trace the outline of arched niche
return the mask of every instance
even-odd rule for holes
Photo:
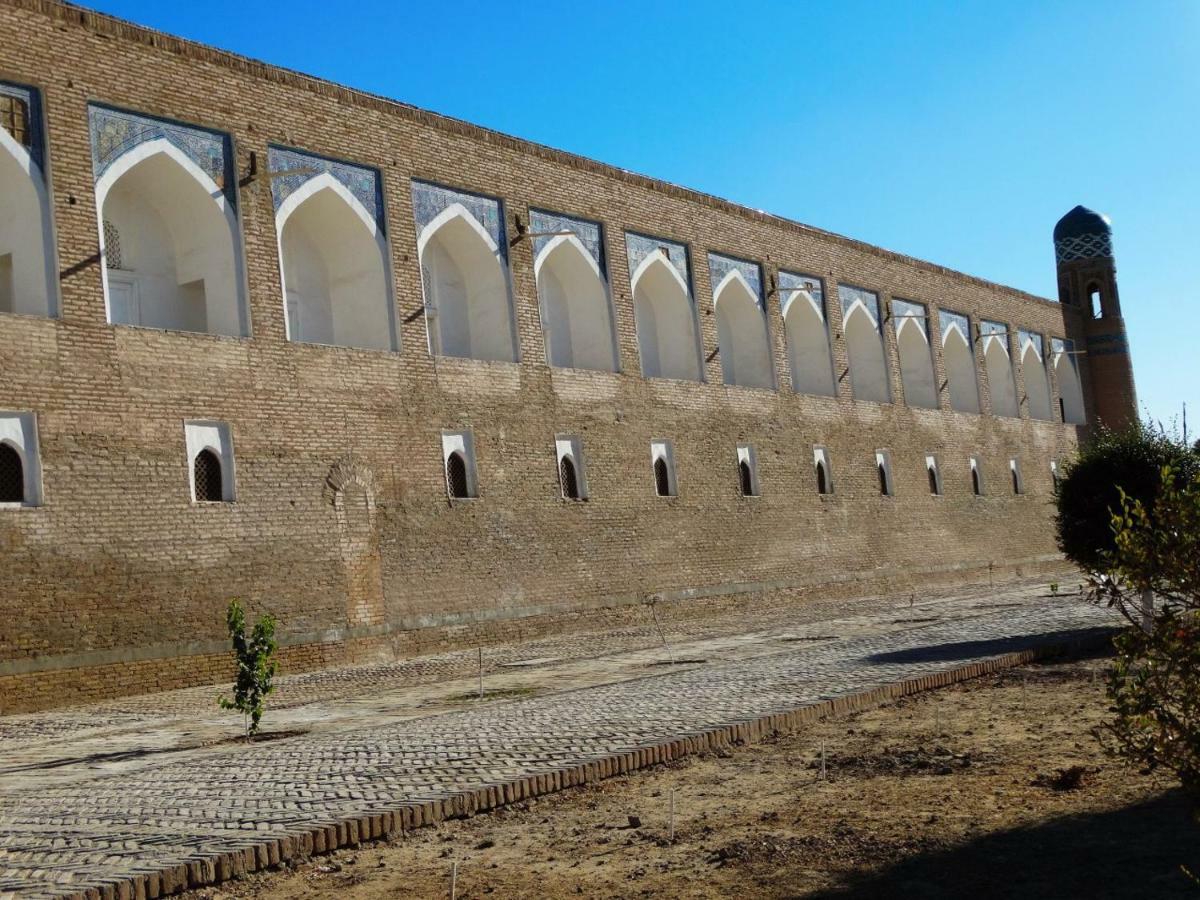
[[[984,337],[986,345],[984,355],[993,414],[998,416],[1017,417],[1019,413],[1013,370],[1010,357],[1003,337]]]
[[[931,349],[925,328],[919,320],[897,317],[896,337],[905,403],[909,406],[927,408],[938,408],[938,394],[935,378]]]
[[[1032,343],[1027,343],[1023,349],[1021,361],[1030,417],[1042,420],[1052,420],[1052,409],[1050,389],[1047,373],[1043,360]]]
[[[1057,351],[1054,361],[1055,376],[1058,385],[1064,424],[1084,424],[1086,420],[1081,384],[1075,359],[1065,351]]]
[[[49,201],[44,176],[28,149],[0,126],[0,312],[53,317],[57,312],[53,237]]]
[[[643,376],[701,381],[700,357],[693,306],[687,286],[682,277],[661,251],[654,251],[645,258],[631,278],[635,313],[635,323]]]
[[[836,395],[827,327],[817,299],[806,291],[792,291],[783,302],[783,315],[788,352],[792,387],[796,392],[826,396]]]
[[[516,335],[505,264],[500,249],[491,236],[461,203],[452,203],[427,224],[417,240],[426,299],[431,352],[438,355],[500,361],[515,361],[517,357]]]
[[[96,191],[101,224],[101,250],[105,260],[104,281],[110,323],[238,336],[247,334],[239,239],[236,217],[225,195],[212,179],[171,142],[162,138],[140,144],[114,161],[97,182]]]
[[[853,394],[855,399],[886,403],[890,401],[890,391],[886,361],[878,322],[861,301],[855,299],[845,314],[844,325]]]
[[[293,191],[280,206],[276,218],[289,340],[391,351],[396,347],[386,241],[375,219],[339,180],[324,172]]]
[[[756,294],[738,270],[732,269],[714,291],[714,303],[718,334],[718,343],[724,384],[772,389],[775,385],[773,366],[767,333],[766,317]]]
[[[981,411],[975,361],[968,338],[957,324],[951,324],[943,330],[942,337],[943,347],[942,351],[951,407],[954,411],[977,414]]]
[[[597,262],[575,235],[557,235],[547,243],[535,260],[535,275],[541,308],[548,363],[557,367],[616,371],[618,366],[611,307],[607,285]]]

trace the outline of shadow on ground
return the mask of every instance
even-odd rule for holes
[[[866,661],[876,664],[915,663],[937,661],[957,661],[987,658],[1028,649],[1034,645],[1101,645],[1109,635],[1115,634],[1115,628],[1097,627],[1045,633],[1033,640],[1027,635],[1008,638],[944,643],[875,654],[865,657]]]
[[[1108,812],[1062,817],[1036,827],[1001,832],[949,850],[918,856],[863,875],[848,875],[839,887],[807,896],[829,900],[852,898],[904,898],[908,900],[989,900],[999,898],[1200,898],[1200,887],[1181,871],[1181,865],[1200,875],[1200,831],[1180,791],[1172,791],[1148,802]]]

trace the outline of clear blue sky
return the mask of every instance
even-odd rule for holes
[[[1057,296],[1050,230],[1061,215],[1079,202],[1112,216],[1124,315],[1130,332],[1140,402],[1152,416],[1167,420],[1187,401],[1194,435],[1200,432],[1200,2],[1193,0],[1058,2],[742,2],[448,2],[412,4],[366,0],[338,4],[300,0],[267,8],[228,0],[170,3],[157,0],[106,0],[88,5],[147,25],[584,155],[1053,298]]]

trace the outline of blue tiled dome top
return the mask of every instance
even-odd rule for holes
[[[1054,230],[1054,241],[1058,263],[1081,259],[1112,258],[1111,228],[1108,219],[1100,214],[1081,206],[1077,206],[1059,220]]]
[[[1104,235],[1111,234],[1111,227],[1108,219],[1104,216],[1080,205],[1073,209],[1059,220],[1054,230],[1054,241],[1086,235]]]

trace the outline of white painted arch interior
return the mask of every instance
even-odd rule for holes
[[[461,203],[452,203],[423,228],[418,238],[418,251],[422,272],[431,353],[439,355],[497,361],[516,361],[518,357],[515,322],[504,255],[490,234]]]
[[[732,269],[714,290],[714,306],[717,323],[719,350],[724,384],[769,389],[775,388],[774,369],[770,350],[766,317],[755,292],[738,270]]]
[[[905,405],[926,408],[938,408],[938,392],[935,380],[932,351],[925,329],[919,321],[911,318],[898,317],[896,331],[897,348],[899,357]]]
[[[1055,375],[1059,390],[1063,420],[1067,424],[1085,424],[1086,418],[1081,385],[1076,362],[1073,357],[1065,352],[1059,352],[1054,361]]]
[[[1023,348],[1021,362],[1028,402],[1029,413],[1031,417],[1042,420],[1052,420],[1051,396],[1048,375],[1043,360],[1032,342],[1027,342]]]
[[[825,319],[817,300],[809,291],[790,291],[782,306],[792,388],[795,392],[826,396],[836,395],[829,338]]]
[[[943,352],[943,363],[946,375],[951,408],[959,412],[979,414],[981,410],[974,356],[968,338],[956,323],[952,323],[942,334]]]
[[[390,284],[387,242],[374,217],[342,183],[325,172],[304,183],[281,204],[276,218],[287,327],[288,340],[381,350],[396,350],[396,326]]]
[[[657,250],[646,256],[631,277],[631,285],[634,301],[635,323],[643,376],[701,381],[700,351],[694,307],[687,284],[662,251]]]
[[[55,273],[55,251],[49,199],[44,175],[27,149],[12,137],[5,128],[0,128],[0,312],[53,317],[57,312],[57,287]]]
[[[998,416],[1017,417],[1019,412],[1013,369],[1004,338],[997,336],[984,336],[985,347],[984,356],[993,414]]]
[[[865,400],[883,403],[890,402],[891,397],[887,367],[879,324],[861,301],[856,299],[844,314],[844,326],[853,395],[856,400]]]
[[[236,216],[223,192],[207,174],[168,140],[160,138],[138,145],[113,162],[96,183],[106,304],[110,323],[238,336],[248,334],[239,232]],[[119,240],[119,248],[106,246],[112,238]]]
[[[613,323],[613,312],[607,284],[598,263],[575,235],[556,235],[548,241],[535,260],[535,276],[540,304],[548,364],[555,367],[618,371],[618,360]]]

